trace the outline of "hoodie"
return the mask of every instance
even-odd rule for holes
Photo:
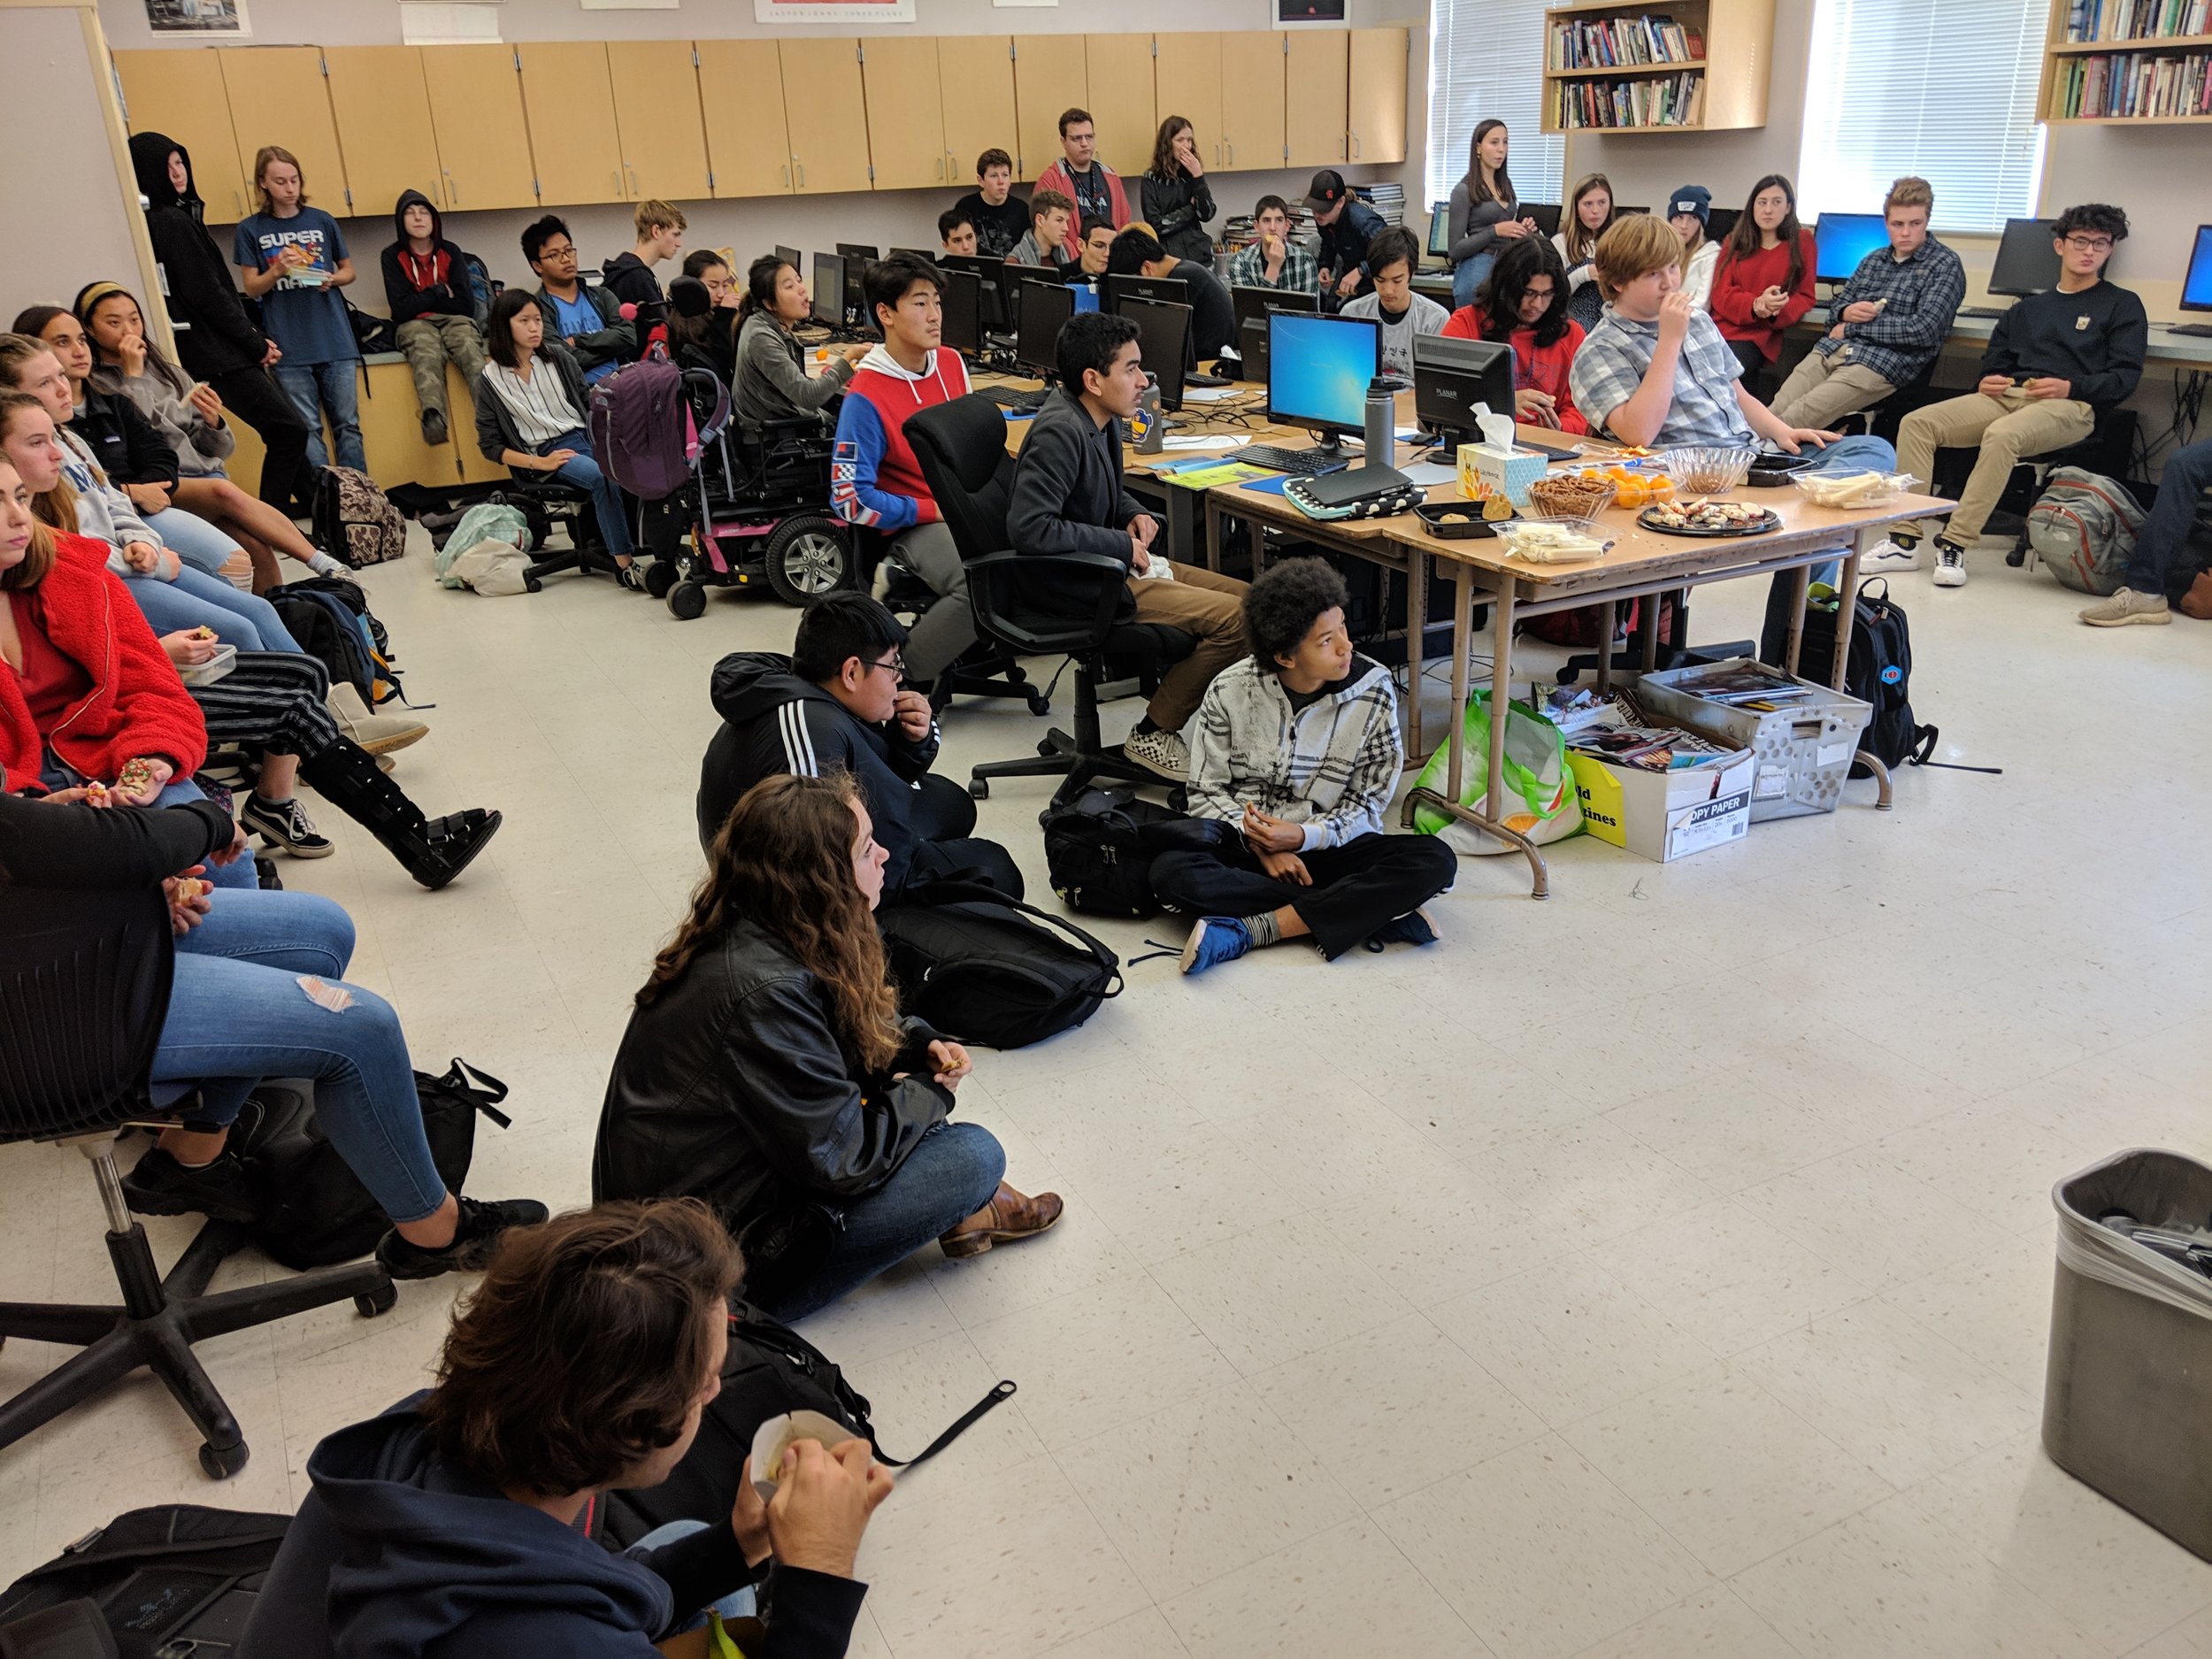
[[[427,317],[448,316],[473,318],[473,301],[465,257],[457,245],[444,238],[442,218],[434,204],[421,192],[409,189],[399,196],[394,213],[396,241],[383,250],[380,262],[390,316],[395,325]],[[431,214],[434,247],[427,257],[414,254],[403,220],[409,208],[417,205],[426,207]]]
[[[665,295],[652,270],[634,250],[627,250],[602,264],[603,286],[623,303],[635,306],[634,326],[641,349],[654,328],[665,326],[668,307]]]
[[[311,1486],[265,1578],[238,1650],[242,1659],[465,1659],[488,1655],[560,1655],[565,1659],[656,1659],[655,1640],[718,1597],[741,1586],[751,1578],[730,1528],[716,1525],[649,1554],[611,1555],[588,1536],[442,1462],[417,1407],[426,1396],[418,1393],[378,1417],[330,1434],[307,1463]],[[865,1586],[805,1570],[776,1570],[774,1624],[754,1659],[834,1659],[844,1653]]]
[[[177,335],[180,363],[196,379],[209,380],[237,369],[258,365],[265,355],[269,340],[248,318],[230,267],[204,228],[204,205],[191,180],[191,157],[183,146],[159,133],[142,133],[130,138],[129,148],[139,191],[147,202],[146,222],[154,253],[161,269],[172,320],[188,326]],[[188,180],[180,195],[169,181],[166,159],[173,151],[181,157]]]
[[[1355,655],[1348,673],[1302,706],[1294,707],[1278,674],[1246,656],[1217,674],[1186,733],[1190,741],[1189,806],[1192,817],[1240,823],[1247,803],[1303,828],[1302,851],[1342,847],[1363,836],[1386,833],[1389,809],[1402,771],[1405,752],[1399,734],[1394,683],[1389,672],[1365,657]]]
[[[857,781],[875,826],[875,837],[888,855],[884,878],[887,895],[904,887],[918,840],[909,820],[916,784],[931,770],[941,740],[934,720],[924,740],[910,741],[894,721],[878,727],[860,722],[826,691],[793,673],[790,657],[773,653],[741,651],[724,657],[712,671],[711,701],[724,721],[704,755],[696,808],[702,845],[710,846],[738,799],[763,778],[787,773],[812,777],[847,772]]]
[[[836,428],[832,480],[833,503],[841,518],[890,534],[942,519],[902,428],[913,412],[968,394],[966,366],[957,352],[947,349],[931,350],[920,373],[909,372],[880,344],[868,353],[848,387]]]

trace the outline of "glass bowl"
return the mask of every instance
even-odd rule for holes
[[[1666,466],[1678,495],[1704,496],[1725,493],[1743,483],[1756,456],[1749,448],[1716,447],[1694,447],[1667,450],[1665,457]]]

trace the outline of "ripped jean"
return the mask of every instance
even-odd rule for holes
[[[315,1116],[322,1131],[386,1214],[396,1222],[420,1221],[442,1207],[447,1193],[427,1144],[406,1044],[396,1014],[381,997],[341,980],[354,946],[354,926],[343,909],[319,895],[295,892],[220,889],[204,922],[177,941],[174,979],[151,1073],[153,1081],[199,1083],[202,1107],[188,1128],[222,1128],[234,1120],[254,1087],[266,1078],[305,1078],[314,1081]],[[350,998],[350,1006],[334,1011],[314,999],[300,981],[309,975]]]

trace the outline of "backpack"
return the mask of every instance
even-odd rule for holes
[[[928,887],[931,902],[900,905],[878,916],[893,976],[901,988],[900,1006],[949,1037],[1002,1049],[1022,1047],[1086,1022],[1102,1002],[1122,989],[1119,959],[1103,943],[1070,922],[978,885],[947,881]],[[1073,936],[1073,945],[1051,929]]]
[[[1916,723],[1909,695],[1912,657],[1906,613],[1888,596],[1886,581],[1878,580],[1881,593],[1874,594],[1875,584],[1863,584],[1856,595],[1844,690],[1873,706],[1873,715],[1858,747],[1889,766],[1927,764],[1939,736],[1938,727]],[[1832,660],[1839,605],[1834,600],[1808,605],[1799,662],[1824,671]],[[1790,584],[1778,575],[1770,588],[1760,655],[1763,661],[1779,666],[1786,653]],[[1855,762],[1849,775],[1856,779],[1872,775]]]
[[[255,1089],[239,1119],[238,1150],[264,1199],[260,1215],[250,1226],[255,1242],[274,1259],[296,1271],[354,1259],[372,1250],[391,1223],[316,1125],[311,1096],[286,1084],[265,1084]],[[476,1123],[480,1115],[505,1129],[511,1121],[497,1106],[509,1094],[507,1085],[456,1058],[442,1077],[414,1073],[425,1130],[435,1164],[449,1192],[461,1190],[472,1159]]]
[[[1597,646],[1601,607],[1589,604],[1569,611],[1537,616],[1521,626],[1522,634],[1562,648],[1587,649]],[[1632,638],[1641,620],[1641,607],[1646,600],[1641,595],[1615,607],[1615,644]],[[1662,595],[1658,633],[1663,640],[1672,632],[1674,615],[1672,597]]]
[[[503,286],[494,281],[484,261],[478,256],[465,251],[462,255],[472,307],[472,316],[480,331],[488,328],[492,303]]]
[[[65,1547],[59,1555],[26,1573],[0,1594],[0,1653],[34,1655],[145,1654],[188,1651],[194,1638],[206,1655],[227,1651],[241,1640],[261,1578],[273,1563],[291,1519],[286,1515],[234,1511],[193,1505],[164,1505],[128,1511]],[[65,1632],[77,1640],[63,1646]]]
[[[400,675],[391,666],[388,634],[366,607],[365,598],[357,585],[334,578],[310,578],[271,588],[263,595],[303,651],[322,662],[333,682],[351,684],[371,709],[400,695]]]
[[[2026,540],[2058,582],[2071,589],[2101,596],[2108,595],[2121,587],[2147,516],[2124,485],[2109,478],[2071,466],[2055,469],[2026,517]]]
[[[1211,850],[1225,844],[1228,827],[1213,820],[1187,817],[1137,797],[1128,789],[1093,787],[1065,806],[1048,809],[1041,822],[1051,887],[1063,902],[1079,912],[1129,918],[1150,917],[1161,909],[1150,879],[1151,863],[1162,853],[1172,850]]]
[[[312,504],[311,524],[312,540],[347,566],[355,569],[402,557],[405,550],[405,526],[403,518],[386,495],[365,474],[349,468],[333,465],[320,470]]]
[[[657,351],[623,367],[602,383],[592,396],[589,422],[593,452],[604,470],[623,489],[646,502],[660,501],[680,491],[689,480],[687,421],[690,412],[682,372]]]
[[[350,329],[361,356],[396,353],[399,349],[396,322],[388,318],[373,315],[359,309],[342,294],[340,299],[344,307]]]

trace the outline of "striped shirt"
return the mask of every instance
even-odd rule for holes
[[[500,364],[486,363],[485,378],[515,420],[517,429],[526,446],[534,449],[583,427],[583,418],[568,399],[559,374],[548,361],[539,361],[528,380]]]

